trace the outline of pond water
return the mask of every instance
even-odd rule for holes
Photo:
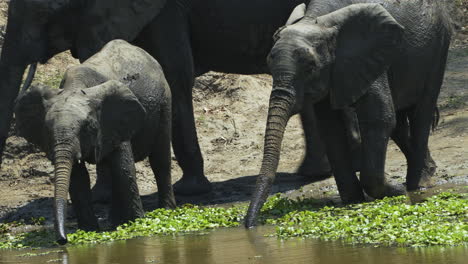
[[[280,240],[274,237],[263,236],[274,231],[271,227],[259,227],[251,230],[240,228],[221,229],[205,233],[180,236],[167,236],[147,238],[143,238],[91,246],[80,246],[35,250],[9,250],[0,251],[0,263],[91,263],[95,264],[120,263],[189,263],[198,264],[221,263],[225,264],[232,263],[313,263],[342,264],[365,263],[392,264],[397,263],[452,264],[465,263],[468,256],[468,246],[450,247],[405,248],[361,246],[346,246],[339,242],[325,242],[312,239],[298,239]]]

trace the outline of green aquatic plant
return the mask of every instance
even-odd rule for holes
[[[310,198],[289,199],[277,194],[269,198],[262,209],[260,223],[276,225],[276,233],[272,235],[282,238],[300,237],[305,238],[309,237],[327,240],[342,240],[349,243],[360,243],[382,245],[417,246],[436,245],[456,245],[468,243],[468,230],[467,215],[468,203],[464,194],[442,193],[422,203],[414,205],[409,205],[405,196],[386,198],[372,202],[341,207],[324,206],[323,202]],[[164,235],[177,235],[196,232],[218,228],[239,226],[245,214],[246,206],[242,204],[229,207],[204,207],[192,205],[185,205],[173,210],[158,209],[148,213],[144,217],[118,227],[115,231],[99,232],[87,232],[80,230],[68,235],[69,244],[75,245],[107,242],[145,236]],[[46,247],[54,245],[54,236],[52,231],[43,230],[13,235],[7,232],[0,233],[0,248]]]
[[[185,205],[174,210],[160,209],[147,213],[144,218],[137,219],[133,222],[121,225],[115,231],[105,232],[86,232],[80,230],[68,236],[70,244],[83,244],[128,239],[136,237],[172,234],[193,232],[223,227],[231,227],[238,226],[243,216],[244,208],[237,206],[229,208],[213,207],[203,207],[191,205]]]
[[[24,223],[16,221],[12,221],[14,222],[4,223],[0,223],[0,237],[3,234],[10,232],[12,228],[18,227],[23,225]]]
[[[406,196],[386,198],[372,202],[341,207],[325,207],[317,211],[294,211],[280,218],[266,221],[277,226],[276,235],[281,238],[300,237],[309,237],[327,240],[336,240],[341,239],[349,243],[358,243],[405,246],[450,245],[456,245],[468,243],[468,227],[467,223],[468,203],[463,194],[442,193],[422,203],[411,205],[406,204]]]
[[[245,210],[245,206],[234,206],[229,208],[217,207],[202,207],[188,204],[172,210],[164,209],[157,209],[146,214],[145,217],[122,225],[113,231],[101,232],[88,232],[80,230],[67,235],[69,244],[73,245],[108,242],[118,240],[122,240],[145,236],[176,234],[194,232],[223,227],[231,227],[238,226],[243,216]],[[0,234],[0,248],[48,247],[54,245],[54,236],[53,231],[43,230],[14,235],[8,233]]]
[[[54,233],[49,230],[43,230],[39,231],[35,231],[16,234],[6,233],[0,235],[0,249],[20,248],[24,248],[49,247],[55,246],[54,237],[55,239]]]

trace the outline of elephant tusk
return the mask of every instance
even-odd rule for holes
[[[23,94],[30,86],[34,78],[37,67],[37,63],[34,63],[30,65],[29,69],[28,74],[22,88],[20,92],[20,94]]]

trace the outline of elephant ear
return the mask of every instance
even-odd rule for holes
[[[305,16],[306,9],[306,5],[304,3],[295,7],[284,26],[280,27],[273,35],[273,41],[276,42],[279,38],[279,33],[288,26],[294,24],[300,20]]]
[[[383,72],[387,70],[393,59],[401,50],[401,46],[404,28],[379,4],[354,4],[323,16],[317,18],[317,23],[329,27],[335,27],[338,31],[336,38],[335,62],[332,68],[332,76],[330,90],[331,105],[335,108],[342,108],[354,103],[364,94],[367,92],[371,85]]]
[[[167,0],[115,0],[109,1],[91,0],[87,0],[84,9],[85,11],[82,17],[77,35],[76,41],[72,50],[74,56],[83,61],[93,55],[103,47],[108,42],[114,39],[123,39],[127,41],[133,41],[142,29],[158,15],[166,4]]]
[[[290,25],[295,23],[301,19],[305,16],[306,6],[307,5],[303,3],[295,7],[287,21],[285,25],[286,26]]]
[[[143,126],[145,119],[146,111],[132,91],[125,85],[117,81],[111,80],[97,86],[86,89],[86,93],[91,99],[91,103],[95,109],[97,114],[98,131],[97,135],[96,156],[96,161],[99,161],[124,141],[130,140],[136,131],[140,130]]]
[[[17,134],[32,143],[41,147],[42,148],[47,147],[44,141],[43,133],[45,133],[45,118],[47,103],[48,100],[54,96],[56,92],[46,86],[40,85],[33,85],[30,89],[21,94],[17,99],[14,111],[15,113],[16,128]]]

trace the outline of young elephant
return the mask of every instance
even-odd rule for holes
[[[68,190],[77,215],[79,228],[86,230],[97,230],[98,224],[92,208],[89,176],[84,161],[97,164],[98,177],[112,176],[112,197],[111,220],[114,225],[143,216],[143,210],[136,183],[134,162],[149,157],[150,163],[156,178],[159,194],[159,206],[172,208],[176,206],[172,188],[170,171],[171,167],[170,147],[171,123],[171,93],[159,63],[143,50],[122,40],[114,40],[105,45],[101,51],[87,60],[83,64],[68,69],[63,79],[60,91],[41,86],[34,86],[19,97],[15,109],[18,133],[45,151],[55,167],[55,189],[54,200],[55,227],[58,243],[63,244],[67,242],[64,226]]]
[[[292,115],[299,112],[317,113],[319,127],[327,149],[327,153],[341,198],[345,202],[358,202],[364,200],[363,190],[370,196],[377,198],[399,194],[403,191],[386,182],[384,171],[388,139],[392,137],[406,156],[408,165],[406,184],[407,190],[415,190],[429,178],[435,166],[428,152],[428,138],[436,109],[437,99],[442,83],[451,33],[450,22],[443,1],[429,0],[409,0],[405,1],[391,0],[315,0],[301,14],[297,8],[288,25],[275,33],[275,43],[268,57],[268,62],[273,78],[273,89],[271,95],[265,138],[264,157],[256,189],[244,224],[249,227],[255,224],[255,219],[269,192],[277,170],[282,139],[287,122]],[[352,107],[357,115],[361,140],[361,150],[360,179],[356,177],[351,163],[352,157],[346,137],[346,125],[341,117],[342,110]]]

